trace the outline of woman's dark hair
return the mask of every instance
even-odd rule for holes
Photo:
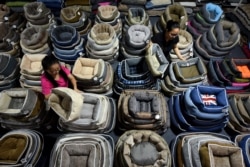
[[[176,28],[180,28],[180,26],[178,22],[171,20],[170,19],[167,23],[165,31],[169,32]]]
[[[59,86],[55,79],[50,75],[47,71],[51,66],[58,63],[59,64],[60,64],[58,60],[52,55],[48,55],[50,56],[45,56],[42,61],[42,65],[44,72],[46,78],[52,83],[54,87],[58,87]],[[66,82],[68,79],[68,78],[65,72],[61,69],[60,69],[59,73],[63,78]]]

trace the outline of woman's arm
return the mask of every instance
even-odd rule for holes
[[[70,75],[69,73],[68,78],[72,85],[74,90],[78,92],[82,92],[79,90],[78,90],[77,86],[77,82],[75,78],[71,73]]]
[[[173,49],[178,58],[182,60],[185,60],[185,57],[184,59],[180,52],[178,46],[177,48],[177,44],[176,44]]]

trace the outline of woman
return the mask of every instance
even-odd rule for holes
[[[46,56],[42,61],[42,65],[44,72],[41,78],[42,93],[44,94],[46,100],[47,99],[49,98],[51,94],[51,90],[56,87],[68,87],[69,85],[69,81],[75,91],[80,92],[77,87],[77,83],[75,78],[74,77],[71,73],[70,70],[65,67],[61,66],[58,60],[53,56]]]
[[[169,54],[172,49],[173,49],[175,53],[180,60],[185,60],[181,54],[177,46],[177,44],[179,41],[179,37],[178,35],[180,30],[180,26],[179,23],[172,20],[169,20],[167,23],[166,30],[165,28],[164,32],[159,33],[155,34],[152,38],[152,42],[158,43],[161,47],[164,53],[168,60],[169,60]]]

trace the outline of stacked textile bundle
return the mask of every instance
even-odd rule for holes
[[[159,89],[156,81],[148,69],[148,67],[145,61],[145,58],[141,57],[137,58],[135,58],[127,59],[123,60],[119,63],[115,72],[115,76],[113,89],[115,94],[119,96],[121,92],[125,89]]]
[[[128,9],[128,15],[125,16],[125,19],[123,27],[123,34],[125,34],[127,30],[128,30],[130,26],[135,25],[142,25],[146,26],[151,30],[152,30],[152,26],[150,21],[149,16],[146,12],[144,8],[138,7],[139,8],[133,7],[132,7]]]
[[[25,54],[22,58],[20,66],[20,74],[21,72],[20,81],[19,79],[21,87],[26,88],[30,88],[39,91],[41,91],[41,83],[40,79],[43,72],[43,69],[41,63],[42,59],[46,56],[48,56],[45,54]]]
[[[189,133],[179,134],[173,142],[173,145],[171,150],[173,159],[173,167],[182,166],[208,167],[214,166],[227,167],[234,167],[239,166],[243,167],[245,166],[243,158],[242,149],[232,142],[228,136],[217,133],[208,133],[202,132],[204,133]]]
[[[79,58],[75,61],[72,71],[72,73],[75,77],[76,78],[79,89],[83,90],[87,92],[96,93],[101,93],[108,94],[106,95],[112,94],[112,89],[114,74],[112,66],[107,62],[105,62],[101,59],[100,59]]]
[[[44,29],[39,27],[27,27],[21,34],[20,44],[22,49],[22,52],[25,54],[49,54],[51,53],[50,44],[50,40],[48,32]]]
[[[67,25],[61,25],[52,29],[50,36],[52,42],[53,50],[54,48],[53,53],[57,59],[58,59],[63,62],[70,64],[74,64],[75,60],[79,57],[83,56],[84,54],[84,47],[83,45],[84,39],[80,37],[80,35],[76,30],[74,27]]]
[[[114,141],[110,136],[104,135],[90,134],[77,133],[73,134],[66,134],[57,139],[56,143],[55,143],[51,153],[50,167],[59,166],[71,166],[72,164],[76,166],[89,166],[93,167],[96,166],[113,167],[114,147]]]
[[[97,13],[95,17],[95,23],[106,23],[112,25],[114,29],[118,38],[120,39],[122,36],[122,21],[120,17],[120,12],[119,12],[117,7],[116,6],[106,5],[107,6],[102,6],[98,7],[98,9]]]
[[[88,40],[86,46],[86,53],[89,58],[98,59],[102,59],[105,61],[112,62],[116,60],[118,58],[119,54],[119,40],[114,29],[112,25],[106,23],[102,23],[98,24],[98,23],[93,26],[88,34]]]
[[[181,54],[183,58],[187,59],[186,60],[193,57],[193,39],[192,35],[188,32],[184,30],[180,30],[179,35],[179,42],[177,43],[177,47],[178,47]],[[180,60],[175,53],[173,49],[170,52],[170,59],[173,63],[173,61],[177,61]]]
[[[206,3],[201,7],[200,12],[197,12],[189,21],[187,26],[187,30],[193,35],[194,39],[196,39],[201,35],[206,32],[209,31],[210,28],[220,20],[223,13],[223,12],[222,8],[218,5],[213,3]]]
[[[227,124],[229,115],[228,110],[228,104],[227,95],[225,89],[217,87],[199,85],[201,86],[191,87],[181,94],[172,95],[168,103],[171,119],[171,123],[177,130],[182,131],[196,132],[199,131],[207,131],[214,132],[221,131]]]
[[[54,24],[55,26],[54,16],[51,12],[51,9],[47,8],[44,3],[40,2],[30,2],[32,3],[28,3],[23,6],[25,18],[27,19],[27,27],[39,27],[50,31],[51,28]]]
[[[124,90],[121,94],[119,98],[118,105],[118,114],[119,128],[123,130],[139,129],[151,130],[155,131],[159,133],[162,133],[166,131],[170,125],[170,117],[168,111],[167,104],[164,95],[158,91],[154,90]]]
[[[64,4],[64,0],[37,0],[37,2],[41,2],[44,3],[47,8],[50,8],[52,13],[56,16],[59,14],[61,9],[63,8]]]
[[[116,112],[114,100],[103,95],[84,93],[80,94],[71,89],[67,88],[54,88],[48,102],[51,107],[60,117],[58,122],[58,128],[63,131],[79,132],[94,133],[107,133],[113,130],[115,124]]]
[[[207,84],[207,70],[204,64],[200,58],[196,57],[192,58],[185,61],[179,61],[170,63],[170,64],[167,71],[164,76],[164,77],[161,81],[161,87],[163,91],[167,95],[172,95],[187,90],[190,86],[194,86],[198,85]]]
[[[236,23],[224,20],[221,20],[213,26],[207,32],[202,35],[201,34],[195,42],[194,49],[194,51],[195,55],[200,57],[206,64],[211,59],[222,59],[227,56],[228,56],[231,50],[238,44],[239,44],[240,36],[240,30]]]
[[[119,11],[124,14],[127,15],[129,12],[130,8],[140,8],[144,9],[147,2],[147,0],[139,0],[135,1],[131,0],[121,0],[118,6]]]
[[[0,24],[0,53],[5,55],[9,55],[13,57],[19,57],[21,56],[20,41],[20,37],[19,33],[14,30],[8,23],[3,22],[1,23]]]
[[[125,32],[125,36],[123,36],[121,48],[120,49],[123,56],[126,59],[137,57],[144,57],[149,43],[152,35],[150,30],[149,27],[148,27],[144,25],[133,25],[128,28],[129,29]]]
[[[165,30],[166,29],[166,25],[169,20],[172,20],[178,22],[180,24],[180,28],[184,30],[186,29],[186,24],[188,20],[187,11],[186,13],[185,7],[179,4],[174,4],[172,5],[167,6],[165,11],[161,16],[157,22],[153,27],[154,33],[159,33]]]
[[[247,167],[250,166],[249,151],[248,152],[249,148],[250,136],[249,134],[240,134],[235,137],[235,142],[237,145],[238,146],[242,149],[242,152],[245,164]]]
[[[36,165],[40,158],[44,145],[43,137],[39,132],[30,130],[13,130],[3,135],[0,140],[0,154],[1,158],[0,165],[3,166],[36,166]]]
[[[18,129],[25,128],[34,129],[38,129],[46,126],[46,121],[53,118],[50,114],[45,108],[44,96],[40,93],[38,93],[30,89],[20,88],[11,88],[13,89],[9,89],[3,90],[0,94],[1,94],[0,99],[1,106],[0,110],[1,124],[2,127],[8,129]],[[49,119],[46,118],[48,117]]]
[[[92,24],[90,19],[88,18],[88,14],[84,11],[82,7],[78,5],[74,5],[76,6],[69,6],[61,9],[60,14],[60,18],[62,22],[63,25],[68,25],[74,27],[79,32],[80,36],[86,39],[87,37],[87,35],[90,29]]]
[[[250,94],[248,93],[244,93],[242,94],[230,94],[228,95],[229,107],[229,121],[227,126],[233,131],[237,133],[244,133],[246,134],[250,132],[250,127],[249,129],[250,121],[250,117],[249,112],[250,114],[250,107],[249,109],[250,103],[249,98],[250,100]]]
[[[9,88],[16,87],[18,82],[19,76],[20,65],[21,59],[19,58],[15,58],[9,55],[0,54],[0,91],[4,90]]]
[[[152,131],[146,130],[129,130],[131,131],[126,131],[118,140],[116,144],[115,153],[115,162],[114,162],[116,167],[146,166],[163,167],[171,167],[171,155],[168,144],[167,143],[161,136],[156,133]]]
[[[26,25],[26,21],[25,17],[21,14],[12,10],[10,7],[4,4],[0,4],[0,10],[1,8],[0,17],[0,22],[4,22],[9,24],[8,25],[14,29],[15,31],[19,32],[19,33],[23,31]]]
[[[226,59],[222,60],[210,60],[208,67],[210,69],[208,73],[209,81],[214,85],[226,88],[227,92],[244,92],[249,89],[250,83],[250,72],[249,68],[250,60],[248,59]]]

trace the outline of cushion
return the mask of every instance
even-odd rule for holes
[[[93,38],[97,44],[103,45],[104,44],[109,44],[113,39],[114,38],[116,37],[116,34],[113,27],[110,25],[106,23],[98,23],[96,24],[92,27],[90,32],[91,38]]]
[[[51,96],[49,98],[48,102],[50,106],[65,122],[69,121],[73,121],[78,118],[79,118],[81,109],[83,104],[84,97],[79,93],[69,88],[63,87],[57,87],[59,88],[54,88],[53,87]]]
[[[48,55],[44,54],[25,54],[22,58],[20,66],[21,70],[25,73],[29,74],[38,75],[42,73],[43,69],[41,63],[42,59],[46,56]]]
[[[202,15],[207,22],[212,23],[216,23],[221,17],[223,13],[223,11],[220,6],[213,3],[206,3],[201,9],[201,11]]]
[[[101,20],[106,21],[110,21],[114,19],[115,19],[115,18],[118,14],[118,8],[115,6],[108,5],[104,6],[99,6],[98,8],[97,15],[99,16]]]

